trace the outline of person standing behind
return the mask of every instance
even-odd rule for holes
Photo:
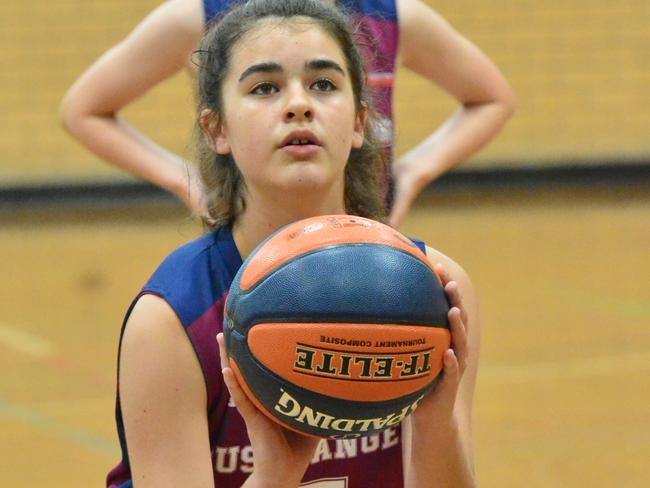
[[[419,0],[341,0],[341,5],[359,17],[362,35],[368,42],[366,53],[370,56],[369,84],[378,91],[377,109],[382,117],[383,139],[388,145],[392,144],[392,101],[393,81],[398,59],[407,68],[429,79],[458,101],[460,108],[438,129],[392,164],[393,184],[390,223],[397,228],[402,222],[415,198],[429,183],[467,159],[494,138],[515,109],[515,97],[509,85],[494,63],[474,45],[455,30],[438,14]],[[166,150],[120,116],[120,111],[165,79],[191,64],[190,58],[207,26],[229,8],[234,0],[169,0],[154,10],[122,41],[105,53],[80,76],[67,92],[60,107],[62,123],[69,132],[97,156],[176,195],[197,213],[205,212],[204,192],[194,169],[178,155]]]

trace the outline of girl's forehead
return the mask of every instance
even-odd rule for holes
[[[270,18],[260,20],[238,40],[232,49],[231,54],[233,63],[248,63],[256,59],[273,57],[275,59],[283,58],[289,61],[297,56],[310,58],[327,56],[342,61],[344,57],[342,50],[334,37],[313,20],[305,17],[295,17],[290,19]]]

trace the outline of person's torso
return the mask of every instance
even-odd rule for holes
[[[253,469],[253,453],[246,431],[245,423],[235,407],[229,401],[229,395],[221,374],[219,352],[215,337],[223,329],[224,307],[229,287],[243,262],[233,239],[230,227],[222,227],[176,250],[162,263],[139,294],[154,294],[165,300],[177,314],[197,355],[205,380],[207,392],[209,430],[215,485],[220,488],[240,487]],[[403,480],[400,426],[396,426],[369,437],[345,440],[321,440],[302,482],[311,488],[346,488],[374,486],[401,487]],[[116,402],[116,420],[122,452],[122,462],[109,473],[107,483],[109,488],[128,488],[132,486],[126,441],[122,419],[119,395]],[[413,240],[421,250],[426,249],[421,241]],[[126,316],[127,320],[136,298]]]

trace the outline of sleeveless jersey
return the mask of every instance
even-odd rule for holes
[[[253,469],[253,452],[248,439],[245,424],[234,405],[229,403],[229,395],[221,374],[219,351],[215,336],[223,330],[224,305],[228,290],[242,262],[229,226],[224,226],[181,247],[164,260],[133,302],[124,321],[124,325],[138,298],[144,294],[153,294],[165,300],[176,313],[197,355],[205,380],[208,401],[207,408],[211,451],[215,486],[219,488],[231,488],[240,487]],[[321,440],[301,483],[312,488],[362,488],[370,486],[399,487],[403,486],[403,476],[400,426],[395,426],[373,436],[348,440]],[[123,460],[107,475],[108,488],[132,488],[128,450],[124,430],[119,394],[116,403],[116,420]],[[425,250],[424,243],[414,240],[420,249]]]
[[[399,36],[397,9],[395,0],[337,0],[337,4],[353,17],[355,22],[359,26],[357,42],[364,54],[368,70],[368,84],[372,91],[373,101],[379,117],[376,133],[381,142],[392,147],[393,135],[393,115],[392,100]],[[237,0],[203,0],[206,25],[218,20]]]

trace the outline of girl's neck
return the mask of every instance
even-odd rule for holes
[[[342,194],[340,198],[324,199],[317,200],[313,199],[298,199],[285,198],[273,201],[246,198],[246,209],[243,214],[239,216],[233,226],[233,237],[242,258],[246,259],[256,246],[272,233],[284,226],[294,221],[319,215],[342,214],[346,213]]]

